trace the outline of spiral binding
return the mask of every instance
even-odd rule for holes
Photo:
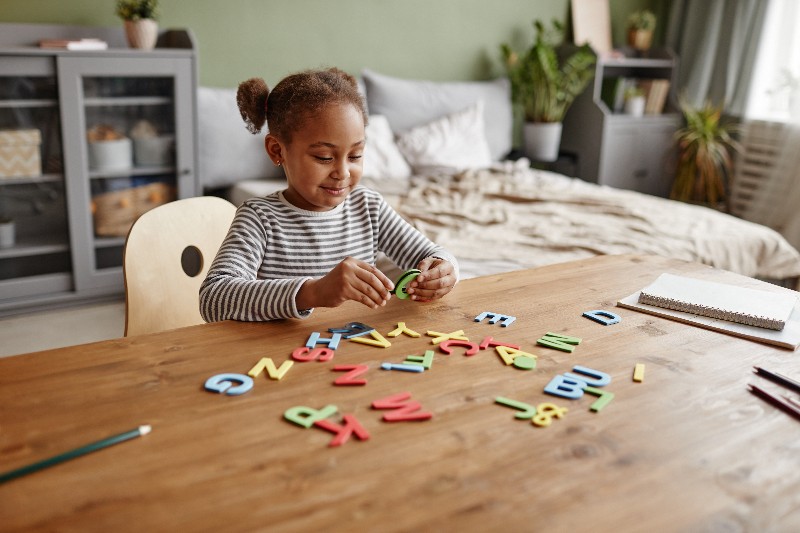
[[[757,315],[753,315],[730,311],[718,308],[689,303],[670,298],[649,294],[641,292],[638,301],[643,304],[652,305],[659,307],[728,321],[753,326],[780,331],[784,329],[785,321],[778,319]]]

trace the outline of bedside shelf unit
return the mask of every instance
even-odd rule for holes
[[[115,232],[98,231],[98,200],[109,192],[138,190],[141,186],[155,183],[170,193],[151,201],[160,202],[197,195],[196,48],[190,33],[184,30],[163,30],[154,50],[129,49],[121,26],[112,28],[28,24],[0,24],[0,130],[38,130],[41,135],[41,173],[0,177],[0,214],[14,219],[15,237],[13,245],[0,248],[0,316],[117,297],[124,294],[122,261],[126,232],[124,221]],[[135,143],[131,143],[133,156],[127,166],[93,168],[87,131],[102,125],[130,138],[133,127],[142,120],[169,143],[164,161],[139,161]],[[72,39],[88,36],[105,40],[109,46],[107,50],[77,51],[38,48],[39,39]],[[125,200],[119,201],[120,211],[126,207]],[[116,204],[109,204],[116,213]]]
[[[577,177],[587,181],[619,188],[632,190],[667,198],[673,181],[677,154],[673,135],[681,126],[682,118],[674,101],[677,58],[669,49],[652,49],[647,57],[636,57],[632,50],[624,49],[625,58],[598,58],[594,80],[576,100],[565,117],[561,145],[561,150],[576,154],[578,162]],[[613,111],[604,98],[604,86],[620,78],[639,80],[668,80],[670,85],[663,112],[639,117]]]

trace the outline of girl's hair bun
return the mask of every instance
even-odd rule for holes
[[[259,133],[263,127],[266,121],[267,98],[269,95],[269,89],[265,81],[261,78],[251,78],[240,83],[237,90],[236,97],[238,108],[248,130],[253,134]]]

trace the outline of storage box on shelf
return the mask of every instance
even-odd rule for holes
[[[0,315],[112,297],[123,296],[122,257],[127,231],[138,216],[156,205],[197,194],[196,55],[192,36],[185,30],[162,31],[156,48],[145,52],[128,48],[123,29],[32,24],[0,24],[0,130],[36,130],[39,134],[37,171],[0,171],[0,216],[10,215],[15,221],[16,239],[12,246],[0,249]],[[88,37],[108,42],[108,49],[84,50],[41,48],[35,44],[42,39],[74,39]],[[89,131],[101,124],[119,131],[119,137],[90,137]],[[0,146],[0,168],[4,151]],[[151,127],[143,132],[144,121]]]
[[[42,175],[40,151],[41,134],[39,129],[19,129],[17,130],[0,130],[0,178],[34,177]]]

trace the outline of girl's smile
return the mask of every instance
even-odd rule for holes
[[[362,174],[365,133],[363,114],[353,104],[334,104],[326,107],[305,121],[302,127],[294,132],[290,143],[285,143],[271,135],[267,135],[266,144],[267,151],[273,161],[282,163],[286,175],[288,187],[284,194],[286,200],[297,207],[311,211],[327,211],[342,203],[350,192],[358,185]]]

